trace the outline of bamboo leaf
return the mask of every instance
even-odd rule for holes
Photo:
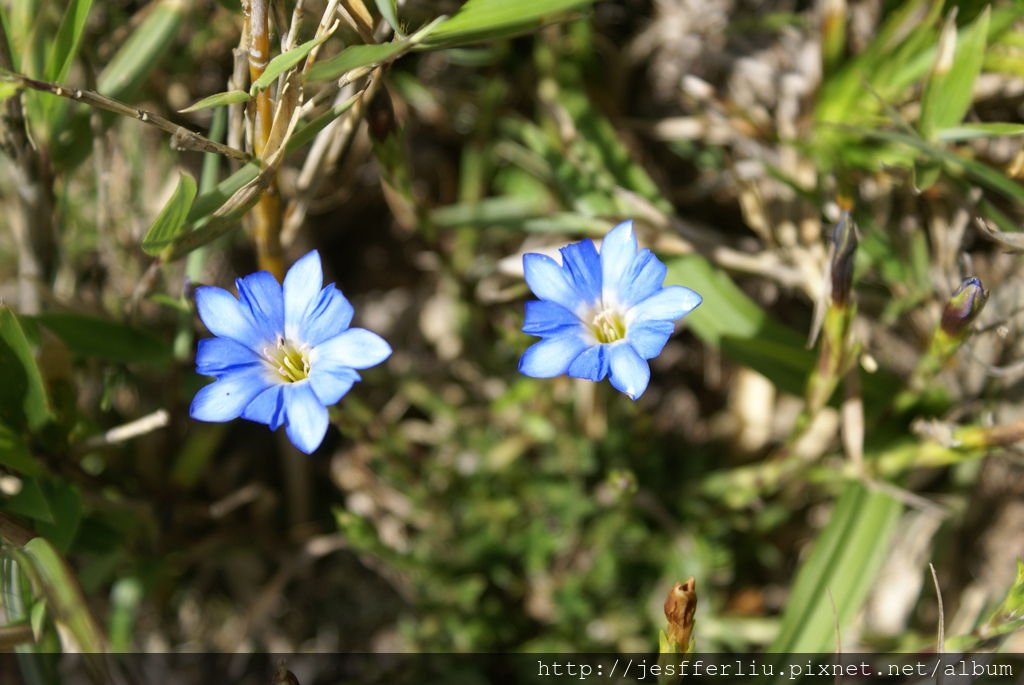
[[[182,173],[175,191],[154,222],[143,241],[142,248],[147,254],[156,256],[183,231],[197,191],[196,182],[192,176]]]
[[[313,65],[307,76],[309,81],[330,80],[339,78],[345,74],[360,68],[392,61],[422,43],[447,21],[447,17],[439,17],[421,28],[407,38],[379,44],[350,46],[334,57]]]
[[[77,53],[93,0],[71,0],[68,4],[55,37],[52,43],[51,48],[44,71],[44,79],[50,81],[63,82],[66,78],[71,65]]]
[[[33,318],[57,335],[72,352],[80,356],[107,360],[113,362],[161,365],[170,361],[171,351],[163,339],[146,331],[111,320],[68,312],[47,312]]]
[[[188,107],[178,111],[181,113],[188,113],[205,109],[242,103],[250,100],[251,96],[246,91],[227,91],[214,94],[200,100]]]
[[[357,68],[391,61],[412,48],[408,41],[395,41],[393,42],[371,45],[362,45],[350,46],[334,57],[314,64],[308,74],[308,81],[330,80],[339,78],[346,73]]]
[[[403,35],[397,16],[397,4],[396,0],[375,0],[378,10],[394,31],[397,36],[402,37]]]
[[[3,381],[0,385],[0,421],[12,427],[25,427],[33,431],[41,427],[51,419],[51,411],[44,383],[28,341],[18,319],[12,310],[5,306],[0,306],[0,377]]]
[[[98,625],[89,610],[78,584],[58,552],[45,538],[38,537],[32,539],[21,548],[11,547],[10,553],[30,580],[34,589],[46,599],[48,611],[54,621],[62,625],[66,630],[65,634],[73,641],[74,645],[65,645],[66,649],[95,654],[106,651],[106,644]]]
[[[252,85],[249,94],[254,95],[258,92],[270,86],[281,75],[295,66],[307,56],[312,50],[330,37],[332,33],[327,33],[315,39],[311,40],[273,58],[267,66],[264,72]]]
[[[187,5],[179,0],[164,0],[150,12],[146,18],[117,51],[112,59],[98,77],[97,89],[101,94],[118,99],[124,99],[125,94],[135,89],[149,74],[169,47],[180,27]]]
[[[595,0],[519,0],[512,2],[505,0],[468,0],[457,13],[445,22],[423,43],[431,49],[452,46],[465,43],[496,39],[534,29],[556,20],[569,11],[580,9],[591,4]]]
[[[37,460],[33,457],[23,439],[10,428],[4,424],[0,424],[0,464],[9,469],[27,476],[38,476],[42,470]]]

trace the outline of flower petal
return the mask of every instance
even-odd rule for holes
[[[560,249],[563,261],[563,271],[568,274],[568,279],[576,289],[578,300],[588,304],[594,303],[601,298],[602,265],[596,248],[592,240],[586,239],[580,242],[571,244]]]
[[[243,307],[235,297],[225,290],[218,287],[201,286],[196,289],[195,298],[197,310],[201,319],[208,329],[216,336],[230,338],[256,351],[265,344],[266,340],[252,321],[247,308]]]
[[[254,364],[259,364],[262,360],[255,351],[236,341],[229,338],[214,337],[199,340],[196,356],[196,370],[198,374],[206,376],[220,376],[231,371]]]
[[[699,294],[688,288],[681,286],[669,286],[655,293],[637,304],[630,310],[629,315],[632,321],[640,322],[657,320],[674,321],[687,314],[701,304],[702,298]]]
[[[320,446],[326,433],[328,425],[328,411],[318,399],[309,382],[299,382],[286,385],[283,389],[286,418],[286,433],[293,444],[306,454],[310,454]]]
[[[533,300],[525,302],[525,317],[522,331],[528,334],[538,336],[545,336],[562,332],[569,328],[579,327],[582,323],[574,314],[560,305],[550,301],[542,300]]]
[[[601,381],[608,375],[609,365],[606,345],[594,345],[584,350],[568,367],[568,376],[595,381]]]
[[[319,368],[311,374],[309,380],[315,394],[322,404],[329,406],[338,402],[352,387],[354,383],[360,380],[359,374],[355,370],[339,367],[324,369]]]
[[[283,384],[273,384],[258,395],[247,405],[241,414],[241,418],[268,425],[271,430],[276,430],[284,423],[285,415],[283,393]]]
[[[642,359],[651,359],[657,356],[662,350],[674,331],[675,327],[671,321],[646,321],[632,324],[627,331],[627,341]]]
[[[315,303],[306,314],[299,337],[301,341],[314,347],[325,341],[338,335],[349,327],[354,313],[353,307],[340,291],[332,283],[321,290]]]
[[[314,370],[322,362],[326,362],[330,365],[358,369],[365,369],[379,364],[389,357],[392,351],[387,342],[377,334],[363,328],[353,328],[347,330],[314,348],[311,358]]]
[[[323,285],[322,267],[319,253],[315,249],[301,258],[290,268],[285,277],[283,288],[285,315],[285,337],[291,340],[300,340],[301,327],[307,312],[313,305]]]
[[[556,261],[547,256],[536,253],[529,253],[524,255],[523,260],[525,280],[532,291],[539,299],[553,302],[562,306],[570,311],[575,311],[581,304],[577,291],[569,280],[566,273]]]
[[[243,306],[248,308],[252,320],[266,339],[273,340],[284,332],[284,305],[281,285],[277,281],[268,271],[260,271],[235,280],[240,301]]]
[[[610,380],[613,386],[634,400],[638,399],[646,389],[650,379],[650,370],[648,365],[629,344],[620,344],[613,346],[609,349],[610,363]]]
[[[621,283],[618,292],[618,301],[624,306],[629,307],[653,295],[662,287],[668,269],[649,249],[643,249],[639,253]]]
[[[558,376],[566,373],[570,365],[580,354],[587,347],[587,343],[578,335],[561,335],[544,339],[534,344],[525,351],[519,363],[519,371],[527,376],[538,378],[548,378]]]
[[[615,301],[623,278],[630,268],[637,254],[637,242],[633,229],[633,221],[626,221],[619,224],[606,235],[601,244],[600,255],[602,278],[602,294],[605,302]]]
[[[195,419],[210,422],[224,422],[238,418],[248,404],[271,384],[265,369],[255,366],[238,372],[226,374],[213,383],[204,387],[197,393],[190,406],[190,416]]]

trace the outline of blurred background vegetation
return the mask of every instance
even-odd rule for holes
[[[663,603],[674,583],[693,575],[699,597],[694,645],[701,650],[832,651],[838,630],[844,651],[936,648],[940,587],[947,647],[1024,649],[1016,630],[1024,625],[1024,466],[1017,443],[1024,437],[1022,214],[1024,207],[1024,4],[1018,1],[746,0],[405,0],[273,0],[191,0],[0,0],[0,90],[4,155],[0,159],[0,532],[3,542],[1,644],[25,653],[59,650],[655,650]],[[207,380],[194,374],[194,340],[206,334],[194,313],[191,290],[265,268],[277,273],[313,247],[356,310],[355,324],[381,333],[396,351],[332,410],[333,427],[320,451],[307,458],[261,424],[198,424],[187,417],[190,398]],[[705,299],[655,361],[650,390],[635,404],[602,383],[520,378],[515,367],[524,347],[521,255],[600,235],[625,218],[670,267],[668,281],[695,288]],[[251,68],[246,54],[263,40],[273,61]]]

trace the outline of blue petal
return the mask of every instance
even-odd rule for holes
[[[286,385],[283,389],[286,417],[286,433],[293,444],[306,454],[310,454],[320,446],[326,433],[328,425],[328,411],[316,396],[309,382],[299,382]]]
[[[313,349],[311,358],[314,368],[323,363],[332,367],[338,366],[356,369],[365,369],[379,364],[389,357],[392,351],[387,342],[377,334],[362,328],[353,328],[345,331]]]
[[[629,327],[627,334],[627,341],[643,359],[651,359],[657,356],[662,350],[674,331],[675,325],[669,321],[648,321],[635,323]]]
[[[344,368],[332,368],[326,369],[317,367],[311,374],[309,380],[315,394],[322,404],[329,406],[338,402],[352,387],[354,383],[360,380],[359,374],[353,370]]]
[[[214,337],[199,340],[196,356],[196,370],[200,375],[211,376],[219,376],[236,369],[261,362],[261,358],[254,351],[238,342],[229,338]]]
[[[266,370],[257,366],[248,368],[242,371],[225,375],[213,383],[202,388],[196,395],[191,404],[190,415],[194,419],[210,422],[224,422],[238,418],[247,405],[260,393],[272,384]]]
[[[332,283],[321,290],[314,306],[309,310],[302,325],[299,340],[314,347],[325,341],[338,335],[349,327],[354,313],[353,307],[340,291]]]
[[[196,289],[195,300],[199,316],[209,330],[216,336],[230,338],[256,351],[266,344],[266,339],[252,321],[247,308],[242,307],[238,300],[227,291],[217,287],[202,286]]]
[[[602,265],[596,248],[591,240],[587,239],[580,242],[569,245],[560,249],[563,260],[564,270],[568,273],[569,279],[576,289],[580,301],[587,303],[593,303],[601,298],[601,287]]]
[[[566,332],[566,329],[579,327],[582,323],[573,313],[556,303],[544,300],[534,300],[525,302],[525,318],[522,331],[530,335],[541,336],[551,335],[561,332]]]
[[[633,321],[641,322],[658,320],[669,321],[674,321],[687,314],[701,304],[702,298],[699,294],[688,288],[681,286],[669,286],[659,291],[632,307],[629,314]]]
[[[283,424],[285,417],[283,394],[283,384],[273,384],[258,395],[247,405],[241,414],[241,418],[268,425],[271,430],[276,430]]]
[[[284,332],[284,305],[281,285],[277,281],[269,272],[260,271],[236,280],[240,300],[242,305],[248,308],[253,321],[266,339],[273,340]]]
[[[578,335],[563,335],[544,339],[534,344],[525,351],[519,363],[519,371],[524,375],[537,378],[548,378],[558,376],[566,373],[570,365],[580,354],[587,347],[587,343]]]
[[[539,299],[550,301],[560,305],[570,311],[574,311],[582,304],[576,290],[567,278],[567,274],[556,261],[545,255],[534,253],[524,254],[523,260],[525,280],[532,291]]]
[[[631,306],[651,296],[661,288],[667,273],[667,268],[649,249],[643,249],[639,253],[628,271],[618,290],[618,302],[627,307]]]
[[[594,345],[585,350],[569,365],[568,372],[569,376],[595,381],[601,381],[607,376],[609,369],[608,357],[605,345]]]
[[[291,340],[300,340],[301,329],[307,312],[313,305],[323,285],[323,274],[319,253],[315,249],[301,258],[290,268],[285,277],[283,288],[285,314],[285,336]]]
[[[650,370],[648,364],[637,353],[630,344],[620,344],[611,347],[609,351],[610,361],[610,380],[613,386],[634,400],[638,399],[646,389],[650,379]]]
[[[622,281],[632,265],[637,253],[637,244],[632,221],[625,221],[613,228],[603,239],[600,250],[600,255],[602,278],[602,292],[605,302],[615,301]]]

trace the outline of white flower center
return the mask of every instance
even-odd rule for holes
[[[602,307],[596,310],[590,318],[589,329],[599,343],[612,343],[624,339],[626,335],[626,325],[624,317],[617,309],[610,307],[606,308]]]
[[[268,346],[263,349],[263,356],[266,364],[283,382],[294,383],[308,378],[311,368],[309,345],[304,344],[300,345],[278,335],[276,343],[273,347]]]

